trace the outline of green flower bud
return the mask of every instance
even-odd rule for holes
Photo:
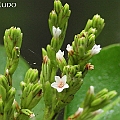
[[[2,97],[2,100],[5,101],[6,99],[6,90],[0,83],[0,97]]]
[[[31,102],[33,98],[33,93],[34,92],[30,91],[25,101],[27,101],[24,103],[26,103],[24,107],[24,108],[28,108],[30,103],[31,103]]]
[[[3,113],[4,111],[4,104],[2,99],[0,97],[0,113]],[[1,116],[1,115],[0,114],[0,116]],[[2,120],[2,119],[1,118],[1,120]]]
[[[95,98],[99,98],[108,93],[108,89],[105,88],[99,92],[95,95]]]
[[[18,47],[14,47],[12,50],[12,59],[18,59],[20,54],[20,48]]]
[[[51,46],[56,53],[60,48],[61,46],[60,42],[62,42],[62,39],[61,41],[59,37],[55,38],[54,36],[51,41]],[[55,32],[56,34],[58,33],[56,32]],[[59,35],[54,35],[57,36]],[[57,28],[56,27],[56,29],[57,29]]]
[[[9,115],[9,119],[13,120],[15,118],[14,114],[16,110],[16,106],[15,102],[17,101],[14,100],[12,105],[11,108],[7,114],[8,117]]]
[[[19,62],[19,59],[15,59],[12,61],[11,65],[9,64],[9,66],[6,67],[6,68],[10,68],[6,70],[7,71],[8,70],[8,74],[6,74],[6,77],[8,77],[9,75],[12,75],[15,71],[18,65]],[[18,57],[19,58],[19,57]],[[10,66],[10,67],[9,67]]]
[[[97,14],[95,15],[94,15],[92,20],[93,20],[92,24],[94,28],[96,28],[98,24],[97,22],[99,22],[100,17],[101,16]]]
[[[21,81],[20,84],[21,90],[23,91],[27,84],[25,82]]]
[[[50,96],[54,95],[52,93],[52,89],[51,85],[49,81],[47,81],[46,83],[45,81],[44,88],[44,92],[43,96],[44,94],[44,99],[45,105],[50,107],[52,104],[52,97]]]
[[[7,96],[7,98],[5,102],[4,109],[5,112],[9,111],[11,109],[13,102],[15,98],[15,88],[11,87],[12,88],[8,91]]]
[[[87,23],[84,30],[87,31],[92,27],[92,20],[89,19],[87,22]]]
[[[8,100],[15,97],[15,93],[16,91],[14,87],[11,87],[7,94],[7,100]]]
[[[61,2],[59,1],[61,0],[55,0],[54,3],[54,9],[57,13],[58,15],[59,13],[62,8],[63,7]]]
[[[66,3],[63,8],[63,14],[67,16],[68,14],[69,16],[69,5]]]
[[[101,98],[97,98],[99,99],[95,99],[91,104],[91,107],[99,105],[102,103],[102,99]]]
[[[21,104],[21,108],[25,108],[26,102],[27,97],[29,93],[28,94],[28,90],[27,85],[22,92],[21,102],[20,106]]]
[[[44,82],[50,80],[50,76],[51,76],[51,70],[52,68],[51,68],[52,67],[52,64],[51,64],[51,66],[50,66],[50,60],[49,59],[48,56],[45,56],[43,57],[42,72],[41,72],[41,76],[40,77],[42,84],[44,84]],[[52,63],[52,62],[51,63]]]
[[[58,15],[58,24],[60,27],[61,22],[62,24],[63,12],[63,6]]]
[[[93,20],[92,25],[95,29],[96,27],[97,33],[96,31],[96,36],[98,36],[102,30],[105,24],[104,21],[105,20],[101,18],[100,15],[96,14],[98,15],[94,15],[93,19],[91,20]]]
[[[35,116],[33,112],[28,109],[21,109],[21,113],[22,113],[29,117],[29,118],[33,118]]]
[[[29,105],[28,108],[29,109],[31,109],[35,107],[38,103],[42,97],[42,93],[41,92],[43,91],[39,91],[37,95],[34,96],[34,98],[32,98],[32,100]]]
[[[100,97],[101,98],[94,99],[92,103],[91,102],[91,106],[95,106],[99,105],[103,102],[108,99],[108,95],[106,94]]]
[[[84,105],[83,109],[84,108],[91,105],[91,103],[93,100],[95,95],[94,94],[94,87],[92,86],[90,86],[89,90],[87,92],[86,96],[84,100],[83,107]]]
[[[36,83],[32,88],[33,95],[36,96],[41,90],[42,92],[42,85],[40,83]],[[37,88],[34,87],[35,85],[36,87]]]
[[[34,85],[30,83],[24,88],[24,89],[22,93],[21,103],[21,107],[24,108],[28,108],[31,103],[31,102],[36,95],[41,93],[42,89],[42,85],[39,83],[34,84]]]
[[[22,34],[20,28],[16,28],[12,27],[11,28],[6,30],[5,32],[4,39],[4,43],[7,54],[7,55],[10,59],[12,56],[12,51],[14,47],[19,47],[20,48],[21,47],[22,39]]]
[[[49,45],[47,45],[47,53],[50,60],[55,64],[56,60],[56,55],[54,49]]]
[[[75,61],[73,56],[69,55],[68,56],[68,65],[74,65]]]
[[[63,7],[58,15],[58,25],[60,28],[64,28],[66,26],[66,22],[67,23],[70,16],[71,12],[69,9],[69,5],[67,4],[65,4],[64,7]]]
[[[92,28],[92,26],[88,31],[88,36],[91,34],[95,34],[96,32],[96,28]]]
[[[0,85],[2,85],[6,90],[7,92],[9,90],[9,86],[7,78],[3,75],[0,75]]]
[[[43,48],[42,49],[42,53],[43,57],[47,55],[47,51]]]
[[[78,54],[79,58],[82,58],[85,54],[85,47],[83,46],[79,46],[79,53]]]
[[[29,83],[37,83],[38,81],[38,71],[39,70],[35,69],[30,68],[26,73],[24,80],[24,82],[28,84]]]
[[[64,65],[63,74],[65,74],[71,77],[71,78],[75,76],[75,75],[80,77],[82,75],[81,72],[77,72],[79,71],[79,65],[73,65],[75,66],[69,65],[65,66]],[[68,80],[69,82],[69,79]]]
[[[81,30],[83,31],[79,33],[81,34],[76,35],[79,37],[77,38],[86,37],[88,36],[88,32],[87,32],[84,30]]]
[[[93,34],[91,34],[88,38],[87,46],[88,44],[87,49],[88,50],[92,49],[93,45],[94,47],[95,41],[95,35]]]
[[[55,11],[53,10],[50,15],[51,15],[50,18],[52,25],[52,26],[56,26],[57,24],[57,15]]]
[[[107,98],[111,99],[118,94],[117,93],[116,91],[110,91],[110,93],[109,91],[107,95],[110,96]]]
[[[82,37],[78,38],[78,46],[84,46],[85,48],[86,42],[86,38],[85,37]]]
[[[76,72],[78,73],[74,76],[77,78],[81,78],[82,76],[82,72]]]

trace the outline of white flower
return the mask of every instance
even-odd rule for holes
[[[92,55],[98,54],[100,51],[101,50],[100,45],[97,45],[95,44],[92,49],[91,52]]]
[[[71,44],[68,44],[66,50],[69,52],[73,51],[73,47],[71,46],[69,45]]]
[[[53,33],[53,37],[58,38],[61,33],[61,31],[58,26],[57,29],[54,25],[52,28]]]
[[[66,82],[67,80],[67,76],[65,74],[61,79],[59,76],[55,76],[55,81],[57,82],[53,82],[51,85],[51,87],[55,88],[55,90],[56,88],[58,92],[62,92],[64,90],[62,89],[69,88],[69,86]]]
[[[60,49],[56,54],[56,58],[59,60],[62,60],[64,55],[64,50],[63,53]]]

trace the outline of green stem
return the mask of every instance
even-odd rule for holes
[[[43,120],[56,120],[58,115],[58,113],[54,111],[49,107],[46,107],[44,113],[44,115]]]
[[[3,120],[8,120],[8,117],[7,112],[4,112],[3,116]]]

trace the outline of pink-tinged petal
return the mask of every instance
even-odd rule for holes
[[[69,86],[70,85],[66,84],[65,83],[64,88],[69,88]]]
[[[67,76],[65,75],[61,78],[63,83],[66,84],[67,78]]]
[[[59,83],[61,79],[59,76],[55,76],[55,79],[56,83]]]
[[[55,82],[51,84],[51,88],[52,87],[57,89],[58,88],[58,84]]]
[[[57,88],[58,93],[59,92],[62,92],[64,88]]]

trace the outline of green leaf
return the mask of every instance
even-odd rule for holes
[[[84,81],[84,82],[81,88],[75,95],[75,97],[73,101],[66,107],[65,112],[65,119],[72,114],[75,113],[83,100],[85,96],[85,94],[88,89],[91,85],[95,87],[95,92],[97,92],[103,89],[103,88],[107,88],[109,90],[116,90],[118,93],[117,98],[120,94],[120,61],[120,44],[115,44],[106,47],[102,49],[100,53],[94,56],[90,61],[95,67],[96,68],[92,71],[89,71],[87,75],[85,76]],[[120,107],[120,106],[119,106],[115,109],[119,111]],[[115,117],[117,117],[118,113]],[[120,116],[119,114],[119,118],[120,120]],[[119,119],[114,119],[117,120]]]
[[[13,85],[16,89],[16,99],[18,103],[20,103],[21,91],[20,86],[20,82],[24,80],[24,77],[26,72],[29,68],[29,66],[25,60],[21,57],[20,58],[19,64],[17,68],[17,69],[14,74],[13,77]],[[41,100],[40,101],[36,107],[32,110],[36,116],[36,117],[32,119],[37,120],[42,120],[43,115],[44,111],[44,103],[43,99]],[[0,74],[4,74],[4,71],[6,63],[6,53],[4,47],[0,45]]]

